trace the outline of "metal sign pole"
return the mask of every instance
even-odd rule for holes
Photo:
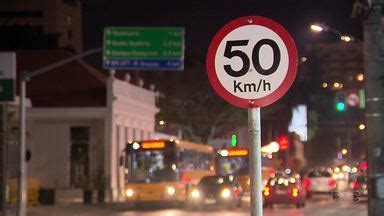
[[[26,88],[26,81],[23,73],[20,78],[20,90],[19,97],[20,107],[19,105],[20,110],[20,114],[19,118],[20,122],[19,147],[19,170],[18,193],[18,208],[17,215],[20,216],[25,216],[26,214],[25,209],[26,211],[26,181],[25,148],[26,150],[25,143],[26,125],[25,120],[26,110],[25,106]]]
[[[248,126],[250,138],[250,150],[249,159],[250,167],[249,174],[250,172],[251,200],[251,216],[263,216],[262,201],[262,175],[261,168],[262,170],[261,159],[261,124],[260,111],[260,107],[256,108],[248,108]]]

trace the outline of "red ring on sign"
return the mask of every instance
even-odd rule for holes
[[[248,16],[244,17],[241,17],[231,21],[225,25],[217,32],[209,46],[206,58],[206,68],[209,80],[211,84],[220,97],[221,97],[228,102],[236,106],[243,108],[248,108],[263,107],[273,103],[279,99],[288,91],[295,79],[298,66],[298,58],[297,49],[291,36],[286,29],[282,27],[279,23],[267,18],[258,16]],[[215,59],[218,47],[222,41],[229,33],[238,28],[247,25],[258,25],[263,26],[273,31],[281,38],[287,49],[288,55],[288,70],[282,84],[273,92],[261,98],[255,99],[246,99],[238,97],[226,90],[218,79],[215,67]]]

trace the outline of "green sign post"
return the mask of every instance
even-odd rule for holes
[[[103,53],[103,66],[107,69],[124,69],[147,70],[182,70],[184,65],[184,28],[176,27],[106,27],[104,30]]]

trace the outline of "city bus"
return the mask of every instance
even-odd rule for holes
[[[153,140],[129,142],[126,146],[125,151],[124,163],[125,169],[125,197],[127,201],[133,204],[138,204],[142,202],[157,202],[182,203],[186,201],[188,189],[192,184],[197,184],[202,177],[215,174],[213,147],[206,145],[182,140],[170,139],[168,140]]]
[[[237,148],[221,149],[216,152],[216,160],[215,158],[216,169],[215,167],[217,173],[223,175],[234,175],[242,187],[244,193],[249,195],[250,189],[249,164],[249,152],[248,148],[243,148],[235,147]],[[275,174],[275,169],[269,165],[268,161],[263,158],[262,161],[262,181],[264,185],[267,183],[269,177]]]

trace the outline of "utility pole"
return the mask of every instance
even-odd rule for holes
[[[384,0],[370,0],[369,3],[369,13],[364,22],[364,65],[366,77],[365,87],[366,97],[366,114],[367,136],[367,153],[368,165],[369,185],[368,210],[369,216],[380,216],[384,215],[384,130],[384,64],[384,41],[382,17]]]

